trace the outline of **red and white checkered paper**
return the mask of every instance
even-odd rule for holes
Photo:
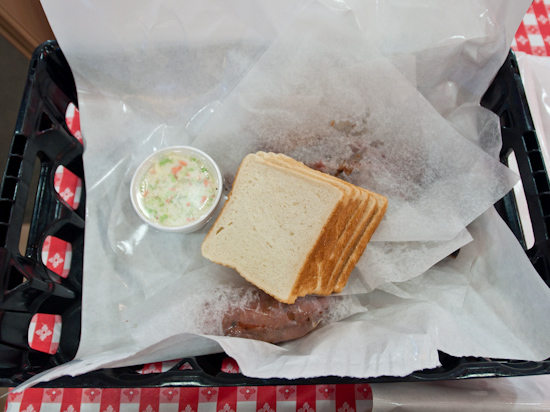
[[[34,350],[50,354],[55,354],[58,348],[61,334],[62,320],[61,316],[57,315],[46,314],[38,313],[33,316],[30,323],[28,331],[28,344]]]
[[[54,186],[56,191],[67,204],[74,209],[77,209],[80,203],[82,187],[82,183],[81,179],[69,170],[62,166],[59,166],[55,172],[54,181]],[[70,103],[67,108],[65,118],[66,123],[69,130],[82,145],[83,141],[80,128],[80,118],[79,111],[73,103]]]
[[[68,169],[60,165],[56,170],[54,177],[54,188],[61,198],[73,209],[77,209],[80,203],[82,188],[82,180]]]
[[[227,373],[240,373],[240,368],[237,363],[234,359],[230,357],[226,357],[222,362],[221,371]]]
[[[78,108],[72,103],[69,103],[66,112],[65,118],[66,124],[69,130],[74,137],[83,145],[83,140],[81,132],[80,121],[80,117]]]
[[[365,412],[372,411],[372,392],[369,385],[343,384],[339,385],[258,386],[244,387],[181,387],[113,389],[97,388],[72,389],[74,388],[55,389],[32,388],[20,393],[9,394],[6,412],[164,412],[332,412]]]
[[[534,0],[523,19],[519,27],[512,45],[512,49],[516,51],[521,51],[530,54],[544,56],[550,56],[550,0]]]
[[[72,247],[70,243],[53,236],[47,236],[42,247],[42,261],[47,268],[63,278],[67,278],[69,274],[72,256]]]
[[[70,243],[48,235],[42,247],[42,261],[47,268],[61,277],[66,278],[69,274],[72,255],[72,247]],[[68,169],[63,166],[59,166],[55,171],[54,180],[54,188],[60,197],[73,209],[77,209],[80,203],[82,192],[82,180]],[[65,118],[67,126],[69,130],[82,145],[83,143],[80,128],[80,120],[79,111],[73,103],[70,103],[67,108]]]
[[[170,370],[180,362],[181,362],[181,358],[176,360],[144,364],[140,369],[136,370],[137,373],[142,374],[162,373]],[[235,374],[240,372],[240,368],[237,363],[233,358],[229,357],[225,357],[222,362],[221,368],[221,372]],[[177,369],[182,370],[191,370],[194,368],[187,362],[185,362]]]
[[[142,374],[146,374],[161,373],[170,370],[180,362],[180,360],[173,360],[169,361],[150,363],[146,364],[140,369],[135,372]],[[178,369],[183,370],[183,368],[188,369],[193,369],[187,362]]]

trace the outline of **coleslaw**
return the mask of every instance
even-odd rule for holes
[[[175,151],[171,151],[163,154],[153,162],[140,179],[137,202],[144,216],[152,222],[167,227],[174,227],[187,225],[197,220],[210,210],[215,201],[219,190],[215,172],[208,167],[198,156],[190,155]]]

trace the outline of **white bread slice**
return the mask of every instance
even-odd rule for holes
[[[353,223],[357,221],[363,212],[367,213],[368,208],[369,217],[374,211],[375,200],[369,201],[369,193],[363,189],[330,175],[310,168],[301,162],[282,154],[258,152],[256,154],[271,163],[298,170],[315,178],[322,179],[343,189],[350,197],[347,204],[342,206],[336,220],[330,223],[334,229],[331,235],[321,242],[326,246],[318,253],[313,254],[311,259],[312,271],[317,267],[317,287],[306,293],[311,294],[330,295],[333,291],[334,286],[341,271],[340,266],[335,274],[334,268],[339,260],[347,261],[349,255],[342,256],[344,245],[348,245],[350,236],[355,229]],[[346,254],[350,252],[351,244],[346,250]]]
[[[201,248],[203,256],[214,262],[236,269],[243,277],[280,301],[286,303],[293,303],[298,296],[305,296],[317,287],[317,269],[308,263],[323,255],[326,245],[338,236],[331,222],[336,221],[343,205],[347,201],[345,191],[326,182],[281,166],[268,163],[258,155],[252,154],[245,157],[239,169],[230,195],[219,216],[203,242]]]
[[[281,154],[258,152],[257,154],[269,162],[280,165],[284,167],[294,168],[308,175],[328,182],[341,188],[348,194],[350,198],[347,205],[342,208],[334,225],[337,235],[333,247],[326,247],[325,253],[315,255],[316,259],[310,263],[317,266],[318,279],[317,286],[311,293],[327,295],[332,293],[337,277],[334,272],[334,268],[340,259],[345,259],[349,256],[342,256],[342,252],[349,253],[351,246],[344,252],[344,248],[349,242],[349,238],[355,229],[355,224],[366,210],[369,204],[368,200],[370,196],[359,188],[346,182],[332,176],[310,168],[298,161],[285,155]]]
[[[335,291],[341,292],[347,282],[352,271],[384,214],[387,207],[387,199],[383,196],[359,187],[327,174],[311,169],[298,161],[282,154],[258,152],[263,158],[301,169],[305,172],[331,182],[340,186],[347,186],[360,191],[363,198],[360,202],[358,208],[350,217],[346,217],[345,228],[337,230],[340,235],[336,244],[333,248],[318,256],[317,262],[319,277],[323,281],[318,283],[317,288],[309,293],[329,295]]]
[[[334,292],[341,293],[348,281],[351,273],[364,251],[374,232],[379,225],[386,212],[388,204],[387,198],[379,194],[372,192],[368,192],[377,200],[377,208],[364,231],[363,231],[354,247],[354,249],[349,258],[344,264],[340,275],[334,288]]]

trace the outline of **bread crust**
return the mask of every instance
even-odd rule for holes
[[[387,198],[381,195],[371,192],[376,197],[378,204],[377,210],[362,234],[349,258],[345,263],[341,273],[334,288],[334,292],[341,293],[348,281],[350,275],[358,261],[364,252],[374,232],[380,223],[387,210],[388,202]]]
[[[349,191],[354,192],[356,188],[338,184],[340,183],[327,181],[331,185],[342,192],[343,196],[340,205],[334,209],[331,215],[322,229],[317,241],[306,258],[293,286],[291,296],[292,302],[285,303],[293,303],[296,298],[305,296],[314,293],[320,286],[325,284],[327,273],[319,272],[317,265],[313,262],[324,261],[327,251],[332,249],[337,241],[339,233],[350,218],[356,206],[357,201],[350,198]],[[263,152],[259,152],[256,154],[269,164],[284,168],[293,174],[303,176],[304,174],[314,179],[319,179],[321,172],[317,172],[294,160],[283,155],[278,156],[280,159],[287,158],[299,164],[303,165],[304,170],[299,167],[294,168],[278,163],[270,162],[270,155]]]
[[[331,277],[327,283],[326,288],[321,294],[328,294],[333,293],[338,280],[340,278],[343,267],[354,251],[360,237],[366,228],[377,209],[377,203],[374,198],[368,194],[364,206],[361,211],[359,209],[354,217],[356,223],[350,235],[346,238],[346,242],[342,247],[341,252],[337,257]]]

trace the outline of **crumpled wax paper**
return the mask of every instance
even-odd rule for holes
[[[191,143],[216,157],[229,182],[246,154],[260,150],[284,153],[317,169],[334,174],[343,168],[340,176],[353,183],[387,196],[389,201],[386,217],[375,233],[373,240],[392,241],[429,241],[450,239],[512,188],[517,178],[505,166],[467,139],[463,138],[401,74],[361,32],[347,12],[332,12],[317,4],[299,14],[261,57],[199,132]]]
[[[547,345],[533,311],[546,312],[547,292],[516,242],[495,216],[481,219],[483,230],[495,244],[491,254],[477,248],[476,219],[513,185],[515,177],[498,163],[498,121],[476,104],[507,55],[509,41],[530,2],[464,1],[443,4],[430,0],[407,4],[398,1],[288,2],[250,1],[245,6],[218,1],[143,1],[99,2],[42,0],[45,12],[75,76],[86,148],[84,156],[87,196],[82,335],[77,359],[37,377],[35,381],[97,369],[213,352],[223,349],[238,361],[246,375],[288,377],[341,374],[350,376],[401,375],[438,364],[438,348],[456,354],[543,359]],[[281,144],[273,137],[291,136],[291,127],[308,132],[306,141],[282,149],[306,161],[328,162],[327,155],[351,156],[357,142],[363,150],[347,180],[386,192],[369,174],[393,185],[387,190],[391,209],[350,279],[346,292],[368,309],[321,328],[301,339],[281,345],[193,333],[185,322],[174,324],[181,303],[196,278],[213,287],[243,285],[235,271],[212,264],[200,256],[200,244],[209,227],[190,235],[156,233],[140,221],[129,204],[129,183],[136,165],[155,149],[178,144],[210,145],[212,156],[219,162],[230,185],[240,155],[262,142]],[[516,276],[517,266],[499,264],[499,259],[515,257],[523,275],[521,289],[504,280]],[[507,301],[509,294],[515,296],[508,309],[518,313],[509,323],[498,316],[498,302]],[[479,265],[470,273],[468,265],[453,267],[468,257]],[[431,205],[432,199],[448,207],[448,217]],[[521,295],[522,291],[535,291],[539,305]],[[456,261],[443,258],[459,247],[464,247]],[[322,146],[311,143],[311,130],[319,132]],[[355,352],[338,344],[344,339],[358,345]],[[348,362],[346,353],[365,354],[358,362]],[[304,129],[304,112],[320,122],[307,122],[311,129]],[[449,292],[447,301],[433,295],[431,281],[436,292]],[[154,325],[139,314],[156,313]],[[160,329],[163,312],[173,322]],[[466,330],[466,325],[482,333],[478,339]],[[433,225],[422,204],[442,226]],[[228,136],[240,145],[227,147]]]
[[[529,264],[514,236],[495,211],[491,208],[469,227],[474,240],[462,249],[456,258],[447,258],[419,276],[406,282],[392,283],[373,292],[361,296],[368,311],[360,313],[316,331],[302,339],[284,344],[279,349],[265,350],[259,342],[245,342],[248,356],[240,356],[241,343],[225,338],[217,339],[229,355],[239,357],[238,363],[243,373],[267,378],[275,369],[277,376],[324,376],[331,373],[341,376],[402,376],[424,367],[440,366],[436,348],[454,356],[466,355],[490,358],[528,358],[534,360],[545,360],[548,356],[550,345],[550,323],[540,318],[540,309],[550,309],[550,290]],[[346,336],[346,351],[341,351],[342,336]],[[528,300],[540,302],[540,307],[525,304]]]

